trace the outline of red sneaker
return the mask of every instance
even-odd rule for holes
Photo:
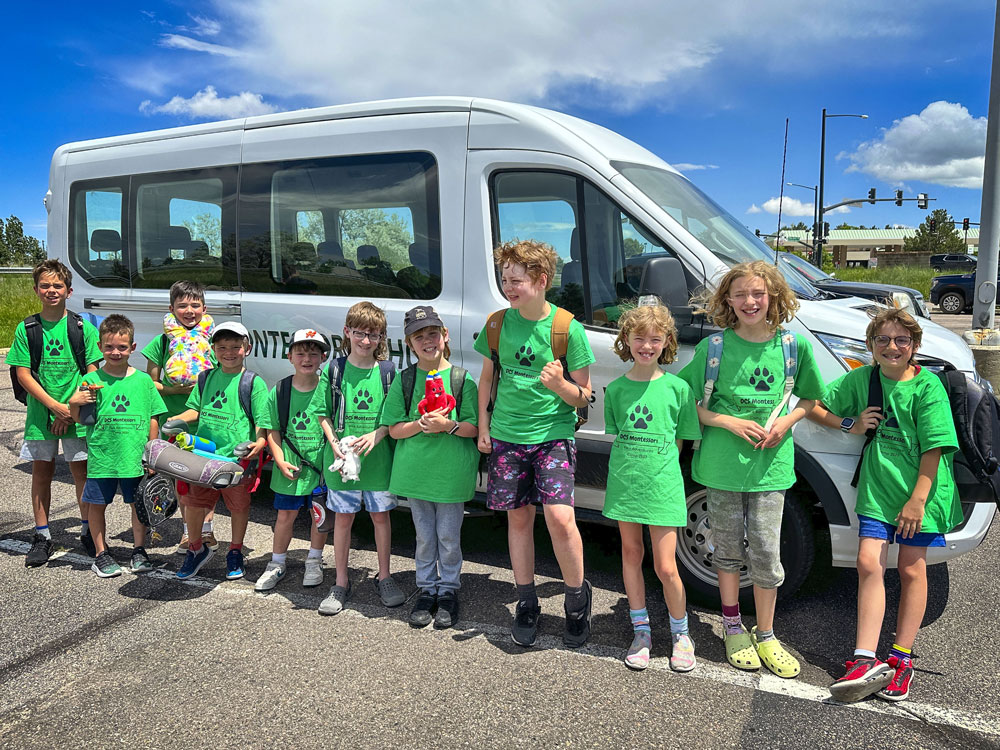
[[[848,703],[855,702],[880,691],[888,685],[893,677],[892,668],[887,664],[875,658],[860,657],[852,661],[846,661],[846,674],[833,683],[829,688],[832,696],[838,701]]]
[[[889,684],[877,693],[877,697],[884,700],[896,702],[904,700],[908,697],[909,688],[912,681],[913,671],[911,662],[904,662],[896,656],[889,656],[888,665],[895,670],[893,677]]]

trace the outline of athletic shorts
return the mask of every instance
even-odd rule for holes
[[[487,506],[493,510],[511,511],[535,502],[545,505],[574,505],[574,488],[576,460],[575,440],[555,440],[533,445],[516,444],[492,439],[492,451],[488,456]]]
[[[179,501],[181,506],[199,508],[207,510],[214,510],[220,496],[231,513],[247,512],[250,506],[251,498],[249,487],[243,484],[219,490],[190,484],[188,493],[180,496]]]
[[[886,522],[859,514],[859,537],[887,540],[890,545],[895,541],[901,545],[919,547],[942,547],[946,546],[944,534],[931,532],[919,532],[910,538],[904,538],[896,532],[898,525]]]
[[[327,495],[327,508],[337,513],[358,513],[364,508],[370,513],[390,511],[397,506],[397,500],[395,495],[387,491],[353,490],[340,490],[336,491],[329,489]]]
[[[274,493],[274,508],[277,510],[298,510],[305,506],[310,499],[311,495],[306,495],[298,496],[279,493]]]
[[[142,477],[133,478],[87,478],[81,500],[86,503],[107,505],[111,504],[119,489],[125,503],[130,504],[136,500],[136,490]]]
[[[62,441],[62,453],[66,462],[86,461],[88,457],[87,444],[85,438],[71,437],[63,437],[59,439],[35,440],[25,440],[22,445],[20,453],[20,460],[41,461],[53,461],[58,454],[59,442]]]

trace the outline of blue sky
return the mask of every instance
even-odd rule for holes
[[[19,215],[28,233],[45,239],[44,196],[52,151],[65,142],[262,113],[389,97],[434,94],[480,95],[550,107],[599,123],[633,139],[676,166],[750,228],[772,233],[776,226],[785,117],[790,119],[786,180],[813,186],[818,180],[821,111],[868,114],[868,119],[838,118],[827,121],[826,203],[867,195],[870,186],[887,198],[899,187],[908,198],[925,191],[958,220],[979,217],[994,14],[994,4],[957,0],[944,4],[915,0],[907,3],[701,0],[696,2],[510,0],[506,2],[368,0],[364,2],[210,0],[206,2],[88,3],[13,4],[6,8],[7,28],[15,29],[1,50],[9,115],[0,122],[0,216]],[[927,215],[910,202],[900,208],[889,202],[830,216],[831,223],[916,225]],[[782,223],[811,222],[813,191],[786,186]]]

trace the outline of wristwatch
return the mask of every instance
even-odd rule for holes
[[[447,434],[452,435],[456,433],[460,426],[460,424],[458,420],[453,420],[455,421],[455,425],[449,430]]]
[[[843,432],[848,433],[850,432],[854,425],[856,420],[854,418],[846,417],[841,422],[840,427]]]

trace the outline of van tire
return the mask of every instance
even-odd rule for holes
[[[956,291],[949,291],[940,296],[938,304],[941,310],[946,313],[953,314],[961,314],[964,310],[966,306],[964,295]]]
[[[710,561],[714,548],[707,516],[707,494],[704,488],[688,479],[685,484],[689,491],[687,497],[688,525],[678,530],[677,553],[678,568],[688,596],[693,602],[715,608],[719,607],[719,593],[716,573]],[[785,580],[779,590],[783,598],[794,595],[809,575],[815,558],[815,536],[810,509],[791,489],[785,495],[780,548],[781,561],[785,572]],[[752,585],[745,566],[741,571],[740,605],[746,611],[752,611],[754,606]]]

